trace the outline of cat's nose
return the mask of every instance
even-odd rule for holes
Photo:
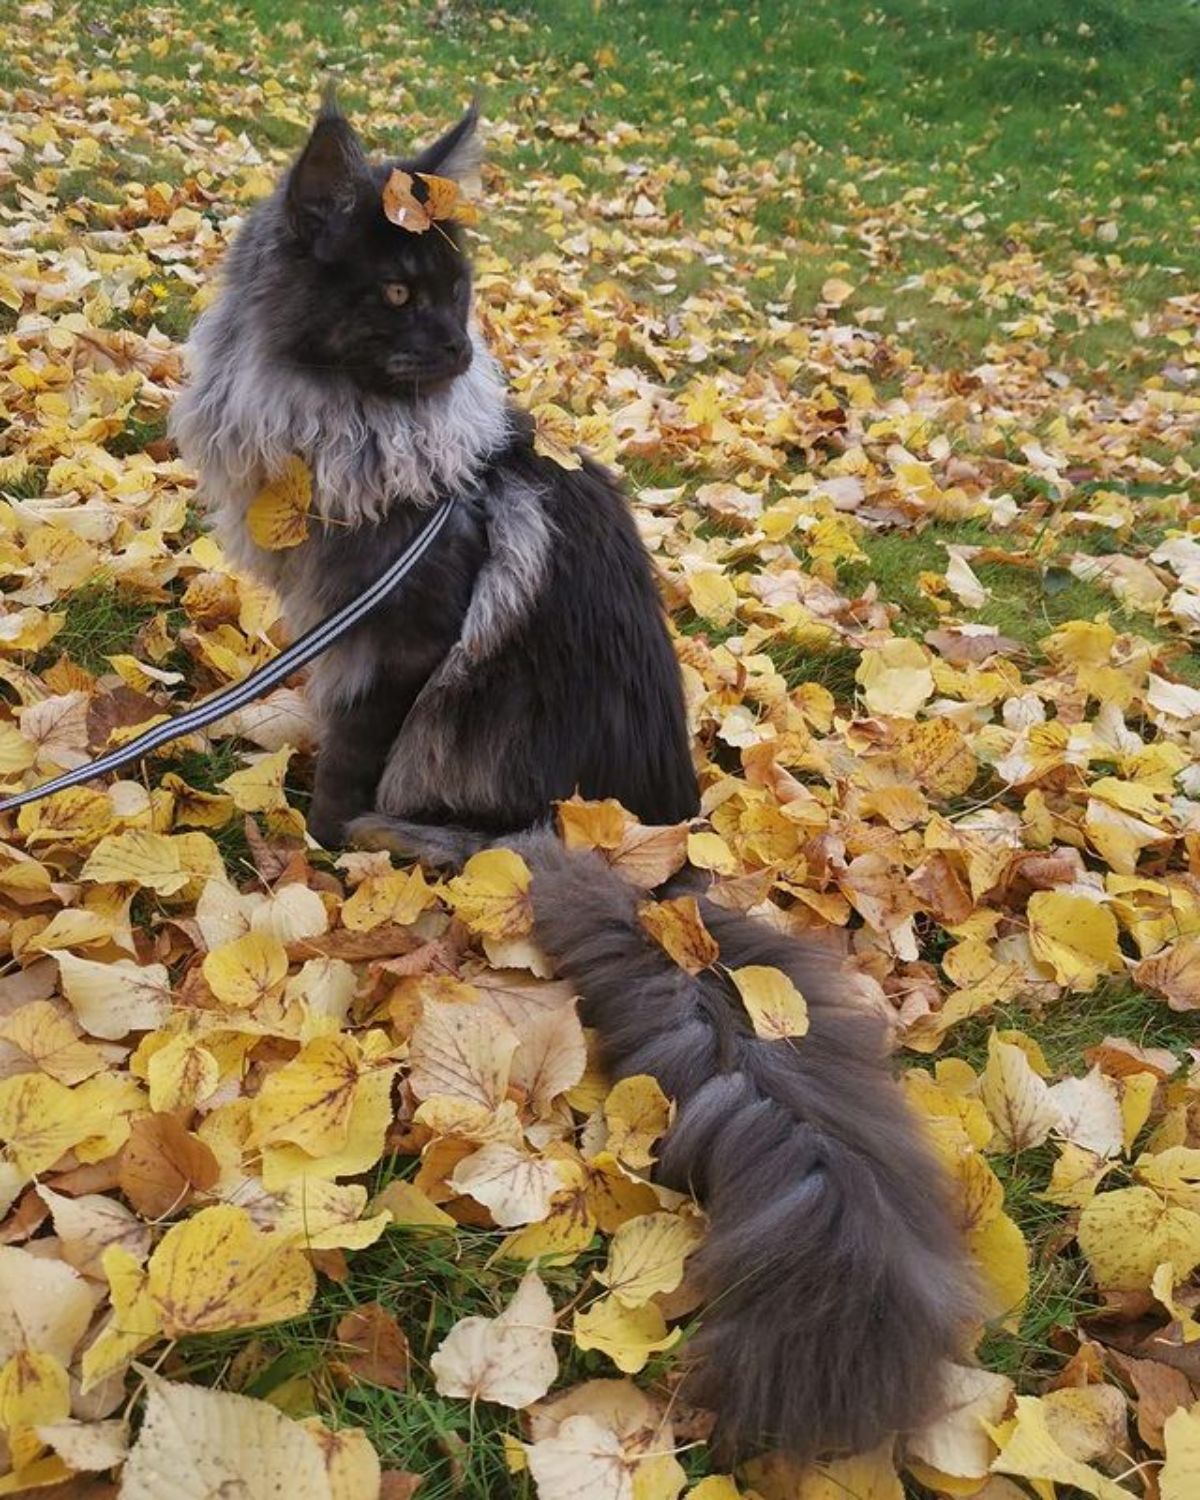
[[[472,350],[469,339],[464,335],[455,335],[444,338],[443,347],[446,358],[457,368],[461,371],[466,369],[471,361]]]

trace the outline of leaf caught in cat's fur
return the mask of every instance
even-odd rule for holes
[[[308,518],[312,500],[312,475],[307,465],[299,457],[293,456],[288,459],[280,472],[259,489],[246,511],[246,525],[251,537],[258,546],[270,551],[284,550],[301,545],[308,537]]]
[[[468,225],[477,222],[478,212],[475,206],[463,196],[460,186],[455,180],[424,173],[410,174],[398,168],[392,171],[383,188],[382,203],[385,216],[399,227],[415,234],[425,233],[439,221],[454,220]],[[417,182],[422,185],[423,191],[419,196],[415,190]]]

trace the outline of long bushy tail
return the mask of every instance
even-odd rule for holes
[[[785,971],[809,1001],[810,1031],[797,1045],[759,1039],[749,1028],[728,982],[715,970],[691,977],[646,936],[636,917],[637,894],[593,853],[569,853],[548,836],[520,842],[534,875],[532,891],[537,939],[581,993],[584,1024],[598,1028],[611,1077],[651,1073],[678,1108],[657,1169],[661,1181],[696,1192],[712,1223],[696,1262],[708,1303],[693,1347],[698,1362],[689,1393],[718,1412],[717,1442],[728,1455],[781,1446],[801,1457],[871,1448],[889,1432],[910,1430],[928,1416],[936,1399],[939,1360],[955,1355],[972,1308],[971,1285],[941,1175],[887,1069],[884,1024],[846,999],[846,985],[829,953],[775,933],[763,924],[702,901],[703,919],[720,945],[722,966],[772,965]]]

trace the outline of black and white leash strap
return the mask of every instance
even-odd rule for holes
[[[449,520],[454,501],[449,497],[440,501],[396,560],[363,592],[308,631],[263,667],[180,715],[155,726],[124,745],[43,784],[0,800],[0,812],[11,810],[122,767],[176,739],[200,729],[250,703],[328,649],[334,642],[365,619],[418,564]]]

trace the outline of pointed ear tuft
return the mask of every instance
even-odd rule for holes
[[[482,147],[478,130],[480,115],[479,98],[475,98],[459,122],[419,154],[413,165],[413,171],[449,178],[461,182],[469,182],[478,178],[482,160]]]
[[[366,174],[366,157],[359,139],[337,104],[334,87],[331,81],[326,87],[321,106],[309,139],[292,169],[287,185],[287,204],[293,227],[302,238],[313,239],[333,216],[352,207],[359,187]]]

